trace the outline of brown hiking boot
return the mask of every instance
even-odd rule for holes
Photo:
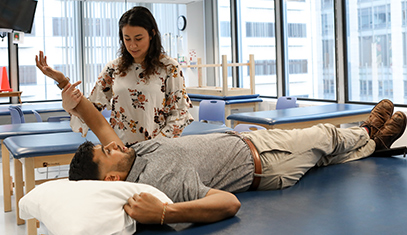
[[[390,119],[393,113],[394,107],[393,103],[390,100],[386,99],[382,99],[372,110],[368,118],[361,126],[361,127],[366,126],[371,130],[369,136],[372,140],[376,134],[385,123],[386,121]]]
[[[399,111],[397,111],[383,126],[376,134],[374,137],[374,140],[376,144],[376,150],[387,149],[389,149],[394,142],[404,133],[406,126],[406,116],[403,112]]]

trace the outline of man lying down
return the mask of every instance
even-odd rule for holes
[[[338,128],[330,124],[320,124],[305,129],[283,130],[261,130],[239,134],[231,133],[223,133],[189,136],[174,139],[158,138],[138,143],[130,147],[126,147],[112,129],[105,119],[81,93],[75,88],[80,82],[65,85],[62,94],[64,106],[75,107],[75,111],[97,136],[102,144],[94,146],[90,141],[82,144],[78,149],[70,165],[69,180],[91,180],[126,181],[149,184],[164,192],[175,203],[167,205],[148,193],[135,194],[124,207],[125,211],[134,219],[142,223],[155,224],[189,222],[210,223],[234,216],[240,208],[240,203],[233,193],[251,190],[275,190],[292,186],[312,167],[349,162],[367,157],[376,150],[387,149],[403,134],[406,126],[406,115],[401,112],[393,112],[394,106],[390,100],[382,100],[372,110],[368,118],[360,127]]]

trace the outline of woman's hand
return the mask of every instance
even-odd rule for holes
[[[62,105],[65,110],[66,111],[74,115],[78,116],[74,110],[74,109],[79,103],[83,95],[81,91],[75,87],[81,83],[81,81],[78,81],[73,84],[67,84],[62,91]]]
[[[36,63],[36,66],[41,70],[43,74],[55,80],[59,85],[59,86],[61,89],[66,86],[69,82],[69,81],[65,76],[63,73],[48,66],[47,62],[47,58],[44,55],[43,51],[40,51],[38,56],[37,54],[35,59]]]

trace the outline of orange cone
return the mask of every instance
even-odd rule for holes
[[[2,67],[2,71],[0,75],[0,82],[1,80],[0,88],[0,92],[11,91],[13,90],[10,88],[10,84],[8,78],[6,67]]]

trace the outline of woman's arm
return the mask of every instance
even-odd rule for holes
[[[164,204],[159,199],[148,193],[144,193],[136,194],[128,200],[128,204],[124,206],[125,212],[138,222],[149,224],[172,223],[182,223],[186,222],[197,223],[209,223],[219,221],[234,216],[239,210],[241,205],[236,196],[228,192],[214,189],[210,189],[205,197],[197,200],[190,201],[171,204],[165,206],[165,213],[163,212]],[[163,213],[164,215],[163,221],[162,221]]]

